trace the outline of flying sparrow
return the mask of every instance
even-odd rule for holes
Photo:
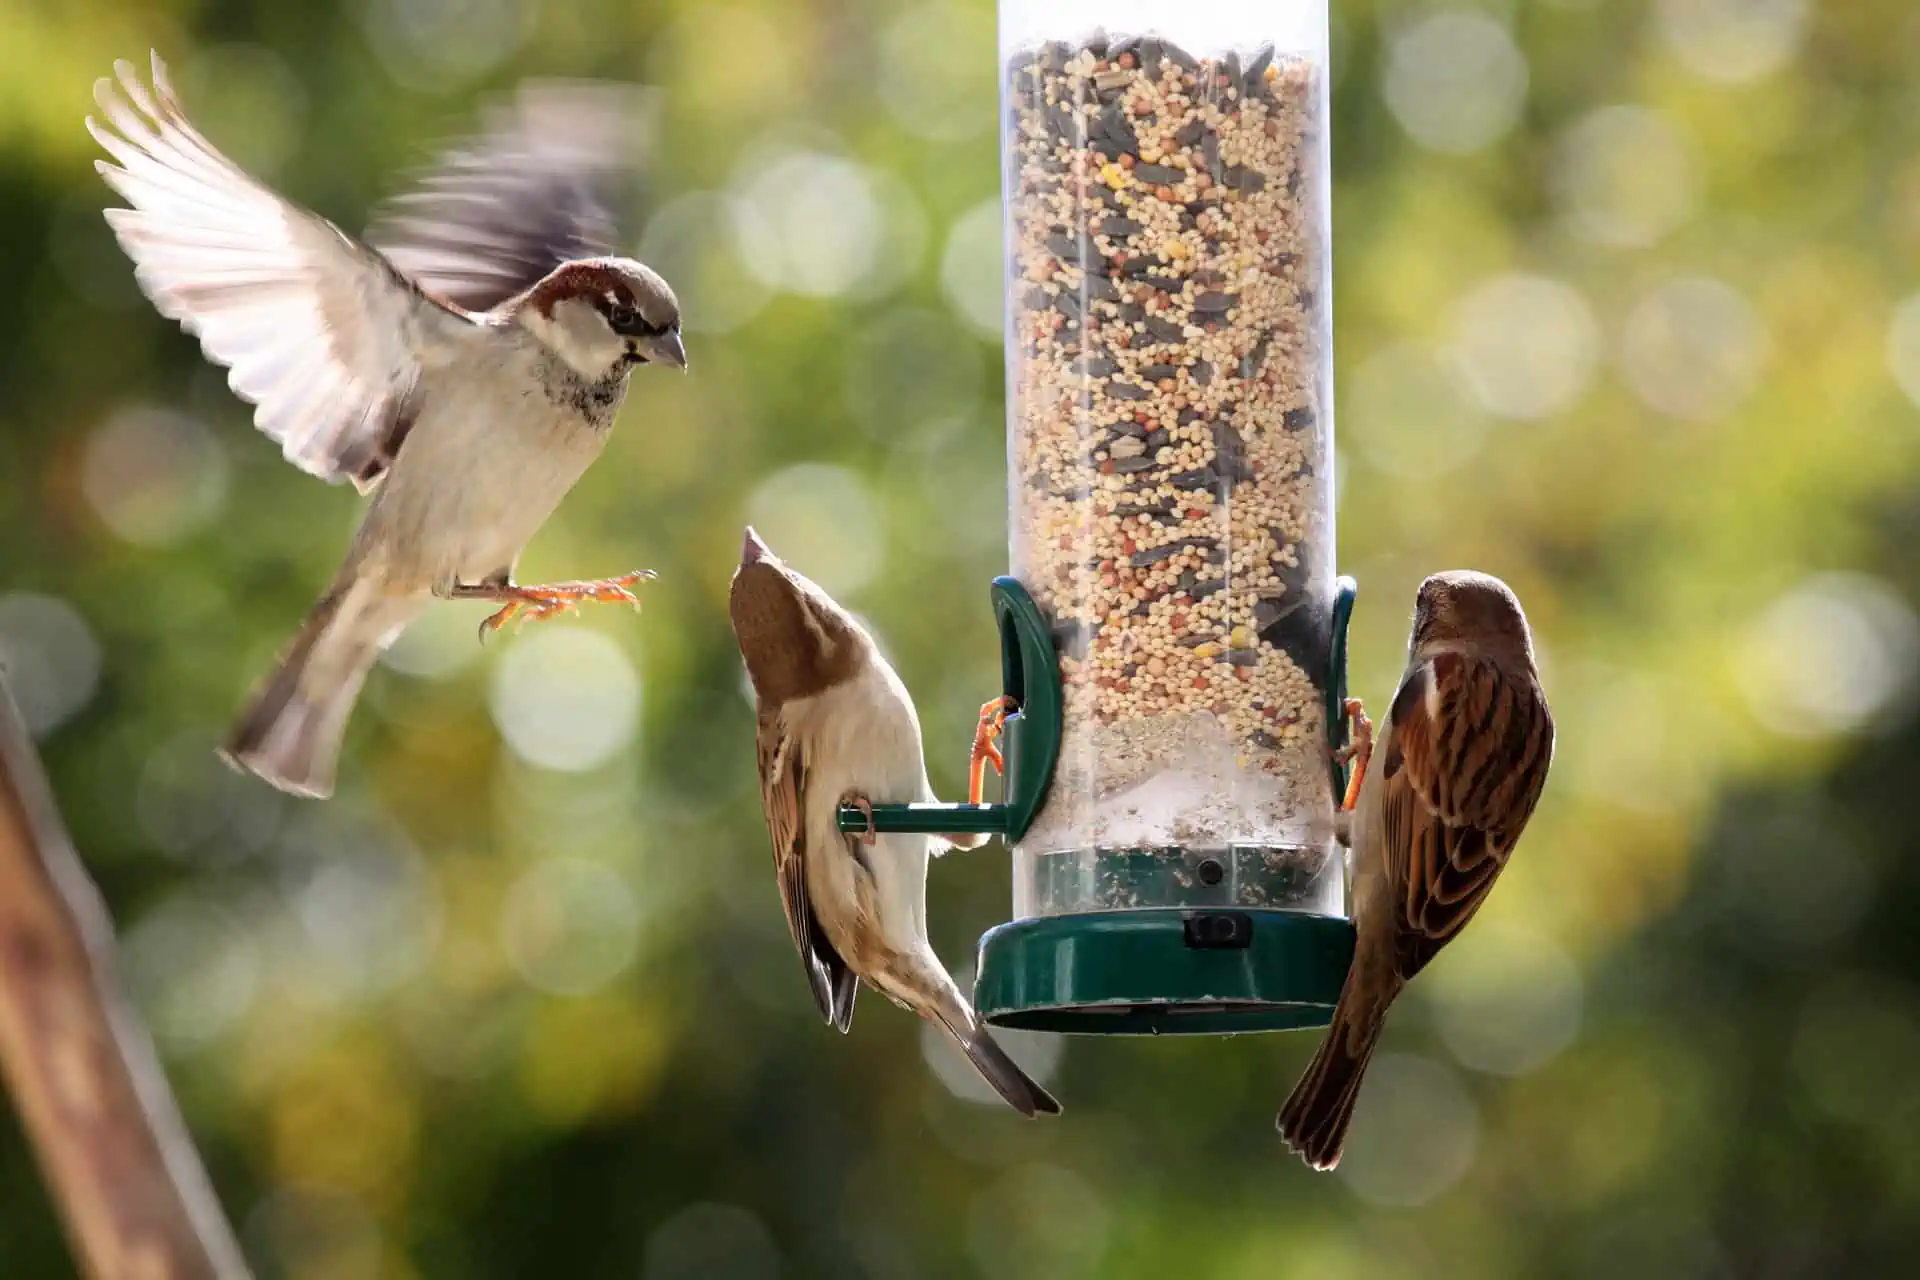
[[[981,841],[907,834],[842,835],[836,816],[843,801],[870,810],[874,802],[932,802],[919,723],[908,692],[866,631],[818,586],[784,564],[749,527],[729,597],[732,625],[758,701],[758,756],[763,800],[783,907],[821,1015],[844,1034],[848,1030],[860,981],[947,1031],[991,1086],[1022,1114],[1059,1113],[1059,1103],[998,1047],[934,952],[926,935],[927,862],[936,845],[969,847]]]
[[[631,602],[645,571],[599,581],[523,587],[512,580],[519,553],[602,450],[636,364],[686,367],[676,297],[661,276],[637,261],[610,255],[614,228],[596,189],[621,169],[632,91],[585,84],[528,84],[513,104],[492,107],[481,134],[445,152],[416,190],[390,203],[363,242],[277,194],[226,158],[188,121],[155,54],[150,92],[124,60],[94,93],[109,128],[88,119],[89,132],[114,157],[95,166],[130,207],[105,214],[153,305],[197,338],[290,461],[311,474],[374,492],[343,566],[235,727],[222,753],[228,761],[295,795],[330,795],[340,741],[363,680],[378,655],[431,598],[499,601],[481,636],[517,615],[543,619],[586,600]]]
[[[1486,898],[1533,812],[1549,771],[1555,731],[1536,669],[1530,632],[1520,604],[1504,582],[1478,572],[1453,571],[1428,577],[1418,593],[1407,669],[1369,759],[1362,754],[1351,831],[1354,861],[1353,914],[1358,937],[1353,961],[1325,1038],[1278,1117],[1284,1141],[1316,1169],[1337,1166],[1362,1079],[1389,1007],[1402,988],[1465,926]]]

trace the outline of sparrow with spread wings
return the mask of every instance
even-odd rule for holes
[[[1318,1170],[1337,1166],[1362,1080],[1387,1012],[1399,992],[1464,928],[1486,899],[1536,806],[1550,768],[1555,730],[1536,667],[1530,630],[1518,600],[1504,583],[1483,573],[1456,571],[1429,576],[1419,589],[1406,670],[1377,741],[1367,742],[1369,726],[1354,701],[1347,705],[1362,729],[1351,828],[1353,856],[1353,915],[1358,937],[1352,963],[1325,1038],[1279,1116],[1278,1126],[1287,1144]]]
[[[415,190],[389,203],[363,241],[273,192],[226,157],[189,122],[155,54],[150,89],[124,61],[95,87],[104,125],[89,117],[88,130],[113,158],[96,166],[129,207],[105,214],[153,305],[197,338],[207,358],[227,368],[232,390],[255,406],[255,423],[302,470],[373,493],[343,566],[235,727],[222,752],[228,761],[295,795],[330,795],[341,738],[364,679],[379,654],[432,598],[498,601],[482,635],[516,616],[545,618],[587,600],[631,602],[645,571],[607,580],[527,586],[512,578],[518,555],[602,450],[635,366],[686,367],[678,303],[669,285],[645,264],[613,254],[614,229],[602,192],[625,168],[635,92],[608,85],[536,83],[489,111],[480,134],[446,151]]]

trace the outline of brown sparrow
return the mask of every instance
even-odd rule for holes
[[[482,636],[517,614],[543,619],[585,600],[628,601],[648,571],[600,581],[523,587],[512,580],[518,555],[603,448],[634,366],[650,362],[685,369],[678,304],[668,284],[642,263],[611,255],[612,223],[594,189],[616,171],[629,95],[608,85],[527,85],[513,105],[493,108],[482,134],[445,153],[418,189],[390,205],[362,243],[250,177],[201,135],[183,113],[156,53],[150,92],[124,60],[94,94],[110,129],[88,118],[88,129],[117,163],[96,162],[107,182],[134,207],[105,214],[154,306],[198,339],[207,358],[228,368],[233,391],[256,406],[255,423],[302,470],[374,493],[343,567],[235,728],[222,753],[232,763],[295,795],[328,796],[343,731],[368,669],[430,598],[501,601]]]
[[[1549,771],[1555,731],[1536,669],[1530,632],[1520,604],[1505,583],[1485,574],[1456,570],[1428,577],[1419,590],[1407,669],[1369,759],[1363,741],[1352,820],[1353,914],[1358,937],[1353,961],[1325,1038],[1278,1118],[1281,1135],[1314,1169],[1337,1166],[1362,1079],[1389,1007],[1402,988],[1465,926],[1486,898],[1533,812]]]
[[[758,703],[758,756],[763,800],[783,907],[821,1015],[844,1034],[848,1030],[860,981],[946,1030],[990,1085],[1013,1107],[1028,1116],[1059,1113],[1059,1103],[1005,1054],[982,1024],[929,944],[926,928],[926,876],[934,846],[980,843],[911,834],[842,835],[836,824],[840,805],[935,801],[925,769],[920,725],[909,693],[865,630],[817,585],[783,564],[749,527],[729,598],[732,624]]]

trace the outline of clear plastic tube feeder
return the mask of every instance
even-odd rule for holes
[[[1334,576],[1326,1],[1008,0],[1000,5],[1012,576],[995,583],[1008,696],[1006,802],[952,819],[1003,833],[1014,851],[1013,920],[982,939],[975,1003],[993,1023],[1057,1032],[1216,1033],[1324,1025],[1351,957],[1344,860],[1333,832],[1343,773],[1331,754],[1343,739],[1344,635],[1353,584]]]

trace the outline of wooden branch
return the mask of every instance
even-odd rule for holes
[[[121,993],[111,920],[66,831],[30,735],[0,674],[0,1067],[85,1274],[103,1280],[230,1280],[249,1275],[143,1026]]]

